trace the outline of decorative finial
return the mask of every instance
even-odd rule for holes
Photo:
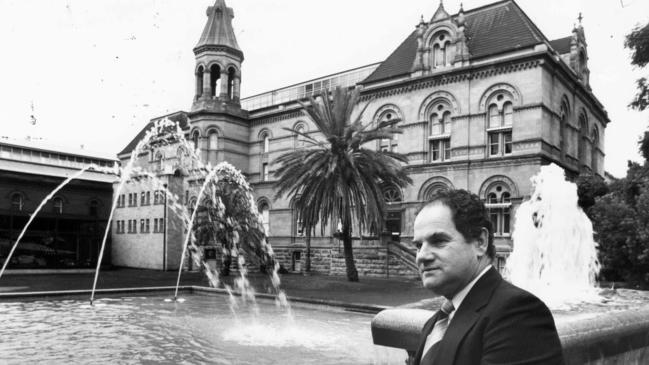
[[[581,25],[583,17],[582,18],[582,14],[583,13],[579,12],[578,21],[579,19],[579,24]]]
[[[463,3],[460,3],[460,10],[458,11],[463,12],[464,11],[463,8]]]
[[[420,24],[425,23],[424,16],[422,13],[420,20]]]

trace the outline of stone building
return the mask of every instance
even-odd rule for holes
[[[548,40],[514,0],[505,0],[450,15],[441,3],[430,19],[422,19],[400,45],[384,61],[240,99],[241,65],[245,57],[235,38],[232,26],[233,11],[220,0],[207,10],[208,21],[194,50],[196,90],[190,112],[176,112],[187,139],[191,140],[204,162],[228,161],[241,170],[254,188],[259,209],[267,225],[269,238],[279,259],[288,270],[300,271],[304,258],[304,236],[289,198],[275,200],[274,161],[282,153],[305,146],[292,130],[318,134],[316,127],[302,112],[298,101],[338,86],[361,88],[361,105],[369,104],[364,114],[365,122],[373,123],[397,117],[404,133],[376,144],[375,148],[399,151],[409,157],[408,171],[414,183],[407,188],[386,187],[385,198],[389,206],[386,222],[387,231],[375,238],[355,231],[354,251],[360,275],[413,275],[412,225],[417,209],[436,189],[463,188],[478,194],[487,204],[496,235],[498,266],[502,266],[512,246],[510,236],[516,207],[531,194],[530,178],[543,164],[555,163],[563,167],[571,179],[584,172],[604,176],[604,133],[609,120],[603,106],[593,94],[589,85],[588,50],[583,27],[579,23],[566,38]],[[313,271],[335,274],[344,274],[342,244],[335,236],[333,224],[326,235],[312,238]],[[152,167],[157,166],[160,176],[172,176],[181,163],[182,152],[159,155],[144,157]],[[199,199],[188,180],[179,191],[188,193],[187,201]],[[118,155],[122,162],[126,160],[143,132]],[[125,240],[115,248],[138,246],[140,240]],[[136,221],[149,214],[149,209],[133,214]],[[123,261],[128,267],[137,263]]]
[[[95,267],[112,202],[112,184],[117,175],[91,168],[72,180],[47,201],[28,228],[12,256],[7,269],[60,269]],[[117,161],[112,158],[82,150],[74,150],[47,146],[41,142],[0,139],[0,266],[4,263],[13,245],[30,218],[46,196],[65,180],[90,164],[105,168],[113,167]],[[110,262],[110,255],[106,255],[104,262]]]

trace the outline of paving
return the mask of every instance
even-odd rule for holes
[[[367,278],[361,277],[359,282],[348,282],[345,277],[320,275],[281,274],[281,287],[289,297],[295,297],[326,301],[331,301],[379,306],[398,306],[431,298],[431,293],[422,287],[420,280],[416,279],[390,278]],[[92,288],[95,273],[56,273],[44,274],[5,274],[0,280],[0,293],[11,293],[72,290],[88,290]],[[178,272],[131,269],[113,269],[100,272],[97,289],[137,288],[175,286]],[[181,286],[210,286],[205,274],[199,272],[183,272],[181,278]],[[258,293],[271,293],[271,282],[265,274],[251,274],[249,280]],[[232,284],[237,275],[223,278],[224,283]]]

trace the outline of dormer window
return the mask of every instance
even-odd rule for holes
[[[441,68],[449,66],[451,62],[451,37],[445,32],[438,32],[432,39],[431,45],[432,55],[432,60],[431,64],[433,69]]]

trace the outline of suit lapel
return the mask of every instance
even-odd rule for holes
[[[423,349],[424,349],[427,337],[433,329],[435,323],[436,323],[440,313],[439,309],[425,324],[422,330],[422,334],[420,337],[420,341],[418,349],[415,355],[414,365],[419,365],[421,358],[423,354]]]
[[[460,343],[467,333],[476,322],[479,316],[479,312],[490,300],[494,290],[500,282],[502,278],[495,268],[492,267],[476,282],[463,301],[454,316],[441,342],[436,360],[441,364],[451,364],[454,360]]]

